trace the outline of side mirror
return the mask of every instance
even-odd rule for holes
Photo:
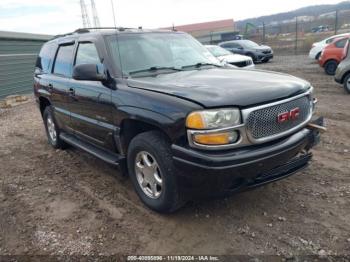
[[[74,66],[73,71],[73,79],[78,80],[100,81],[103,81],[107,79],[106,75],[104,73],[100,73],[98,69],[98,65],[94,64],[82,64]]]

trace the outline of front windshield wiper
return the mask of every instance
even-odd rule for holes
[[[141,73],[146,72],[156,72],[162,70],[169,70],[178,71],[182,71],[182,69],[181,68],[171,67],[163,67],[153,66],[151,67],[146,69],[142,69],[129,72],[130,75],[133,74]]]
[[[200,62],[195,64],[183,66],[180,68],[184,69],[193,67],[198,68],[200,68],[204,66],[210,66],[221,67],[223,66],[213,63]]]

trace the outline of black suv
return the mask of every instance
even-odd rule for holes
[[[310,127],[314,104],[313,89],[308,82],[288,75],[263,71],[245,70],[222,66],[200,43],[186,33],[170,31],[151,31],[140,29],[115,28],[93,30],[81,29],[69,34],[55,38],[44,45],[37,60],[34,79],[34,91],[45,125],[49,143],[55,148],[64,148],[68,145],[73,145],[125,170],[129,175],[139,197],[148,207],[159,212],[172,212],[194,197],[226,195],[268,183],[290,175],[306,167],[311,157],[310,149],[315,145],[319,135],[317,130]]]
[[[259,45],[256,43],[250,40],[231,40],[233,41],[228,41],[220,43],[218,45],[233,53],[238,54],[246,55],[251,57],[255,63],[258,62],[267,62],[273,58],[273,51],[270,46],[263,45]]]

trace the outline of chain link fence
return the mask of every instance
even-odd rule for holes
[[[258,43],[264,44],[272,47],[274,51],[277,55],[306,54],[310,49],[314,43],[322,40],[333,35],[350,32],[350,10],[340,10],[324,14],[316,17],[308,16],[300,16],[293,19],[284,21],[279,23],[266,23],[262,22],[260,25],[246,24],[244,28],[239,29],[241,35],[243,35],[245,39],[249,39]]]

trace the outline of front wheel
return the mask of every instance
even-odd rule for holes
[[[163,213],[170,213],[180,208],[185,202],[180,194],[176,177],[176,169],[173,164],[173,161],[169,143],[164,135],[157,131],[149,131],[138,135],[132,140],[129,146],[127,160],[129,174],[137,194],[143,203],[152,210]]]
[[[329,75],[334,75],[336,71],[338,64],[335,60],[331,60],[327,62],[326,63],[324,67],[325,68],[325,72]]]
[[[349,74],[345,77],[344,81],[344,85],[343,83],[345,91],[347,91],[350,95],[350,74]]]

